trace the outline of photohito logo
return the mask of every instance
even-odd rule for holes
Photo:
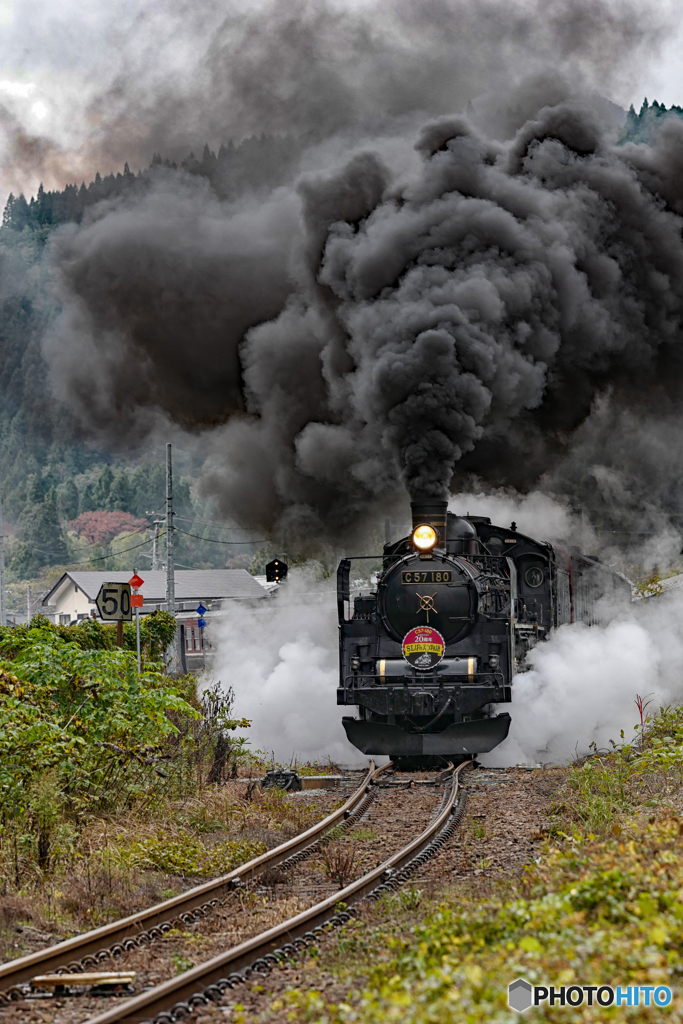
[[[532,985],[523,979],[517,979],[509,985],[508,994],[509,1007],[521,1013],[533,1006],[541,1005],[578,1007],[583,1005],[607,1007],[612,1005],[633,1007],[642,1006],[666,1007],[672,1002],[672,992],[668,986],[636,985],[614,987],[610,986],[583,985],[559,986]]]

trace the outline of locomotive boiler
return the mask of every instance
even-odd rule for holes
[[[337,591],[340,634],[340,679],[336,703],[357,708],[356,715],[343,717],[342,724],[351,743],[366,754],[386,754],[403,766],[438,764],[491,750],[508,736],[511,716],[497,707],[512,700],[512,677],[524,664],[525,654],[555,627],[570,621],[598,622],[606,599],[631,599],[629,582],[598,561],[519,534],[514,523],[508,528],[494,526],[486,517],[458,516],[447,511],[447,501],[427,498],[412,502],[412,533],[385,547],[375,590],[351,597],[350,581],[351,559],[343,559],[338,568]]]

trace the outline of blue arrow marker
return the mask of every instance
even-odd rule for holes
[[[202,618],[198,618],[198,627],[201,628],[205,628],[206,626],[206,620]]]
[[[198,607],[196,608],[196,612],[200,617],[204,615],[208,609],[200,603]]]

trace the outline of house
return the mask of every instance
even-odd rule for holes
[[[175,596],[176,614],[180,627],[182,656],[189,671],[203,667],[206,654],[210,652],[210,621],[212,616],[226,601],[259,601],[268,597],[268,590],[244,569],[224,570],[175,570]],[[102,584],[128,582],[133,574],[132,570],[122,571],[67,571],[42,599],[43,612],[56,623],[70,624],[92,617],[99,617],[95,602]],[[143,570],[144,584],[139,590],[143,597],[142,615],[166,608],[166,570]],[[206,609],[207,628],[200,629],[197,609],[202,604]]]

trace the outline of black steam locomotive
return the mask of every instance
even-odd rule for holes
[[[446,501],[427,499],[412,501],[413,534],[384,546],[382,573],[378,573],[376,591],[356,595],[351,615],[350,559],[342,559],[338,569],[337,590],[340,637],[340,681],[336,703],[357,706],[358,716],[341,719],[349,741],[365,754],[386,754],[403,766],[437,764],[492,750],[507,737],[511,721],[509,713],[495,713],[492,706],[511,701],[511,682],[530,649],[560,624],[576,621],[594,624],[614,602],[631,600],[629,581],[594,558],[569,552],[519,534],[514,523],[508,529],[492,525],[489,518],[448,514]]]

